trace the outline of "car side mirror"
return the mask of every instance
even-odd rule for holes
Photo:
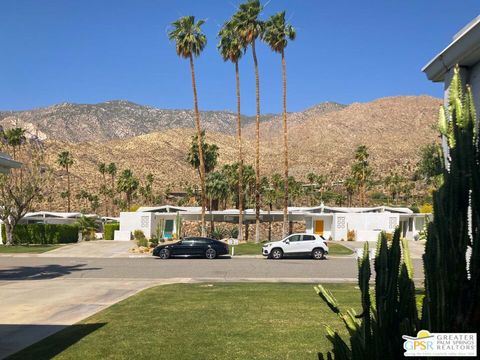
[[[288,239],[284,241],[287,245],[288,244],[290,243],[290,239],[289,241]]]

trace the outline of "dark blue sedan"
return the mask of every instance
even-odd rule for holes
[[[157,256],[161,259],[166,259],[177,256],[197,256],[204,257],[208,259],[214,259],[220,255],[225,255],[229,253],[229,246],[223,242],[214,239],[203,237],[189,237],[175,243],[156,246],[153,252],[153,256]]]

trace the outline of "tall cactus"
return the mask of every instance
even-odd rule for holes
[[[450,87],[448,108],[443,110],[439,125],[442,135],[448,137],[449,151],[449,165],[443,172],[444,184],[434,195],[434,221],[429,224],[426,249],[424,257],[426,292],[424,300],[422,322],[423,326],[431,331],[442,332],[473,331],[480,322],[480,308],[474,304],[480,298],[479,271],[480,257],[479,251],[480,241],[479,236],[480,212],[480,178],[479,139],[472,93],[468,85],[464,93],[457,66],[454,71],[454,75]],[[470,260],[470,276],[467,272],[467,247],[472,249]]]
[[[413,278],[413,269],[409,254],[408,243],[405,239],[400,240],[400,230],[396,229],[390,248],[384,233],[379,239],[375,259],[375,304],[371,306],[369,288],[370,268],[367,244],[365,248],[363,258],[359,260],[359,285],[361,292],[362,314],[357,316],[353,310],[342,312],[338,303],[332,294],[320,285],[315,288],[318,294],[334,312],[341,317],[350,335],[348,343],[333,329],[327,327],[327,337],[333,345],[332,351],[325,354],[327,359],[403,359],[402,335],[415,336],[421,328],[434,332],[475,332],[480,322],[480,308],[475,302],[480,296],[480,145],[472,94],[469,87],[463,92],[457,66],[451,85],[448,109],[442,109],[439,124],[440,133],[448,139],[448,163],[443,172],[443,184],[434,195],[434,220],[428,224],[427,243],[424,256],[425,288],[421,319],[419,320]],[[324,354],[319,354],[319,359],[324,359]]]
[[[382,233],[378,242],[374,265],[376,274],[375,289],[375,304],[371,303],[369,284],[371,275],[368,243],[365,244],[363,255],[358,261],[359,275],[359,286],[361,293],[362,314],[356,315],[355,310],[341,311],[338,303],[332,294],[321,285],[315,287],[318,294],[334,312],[338,314],[343,321],[350,335],[349,344],[334,330],[327,327],[327,337],[333,345],[332,353],[327,353],[327,358],[344,359],[403,359],[402,340],[401,335],[415,335],[418,330],[418,320],[416,316],[410,318],[412,311],[416,313],[415,292],[413,281],[413,271],[410,263],[404,259],[409,259],[409,254],[406,242],[401,242],[399,228],[394,233],[391,246],[388,246],[386,234]],[[319,358],[324,359],[323,354],[319,354]],[[403,261],[401,254],[403,249]]]

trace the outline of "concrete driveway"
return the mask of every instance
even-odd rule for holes
[[[77,258],[81,257],[94,258],[105,258],[128,257],[135,256],[127,251],[131,248],[135,246],[135,242],[131,241],[95,240],[97,241],[86,241],[60,247],[60,248],[37,255],[39,257],[73,257]]]
[[[90,316],[146,288],[156,285],[182,282],[178,279],[171,280],[165,279],[161,280],[85,279],[56,278],[44,280],[0,281],[0,320],[0,360],[64,328]]]

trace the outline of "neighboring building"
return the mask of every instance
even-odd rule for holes
[[[393,232],[397,226],[401,227],[403,237],[412,240],[417,238],[418,234],[424,227],[431,214],[415,214],[408,208],[385,207],[359,208],[328,207],[322,205],[317,207],[289,207],[289,220],[293,222],[301,222],[305,223],[307,233],[314,233],[322,235],[327,239],[338,240],[346,240],[348,231],[352,229],[355,233],[355,239],[360,241],[371,240],[377,240],[380,231]],[[130,240],[133,232],[137,230],[142,230],[146,237],[159,236],[165,238],[173,238],[177,232],[178,223],[182,221],[200,221],[201,215],[201,207],[179,207],[167,205],[156,207],[143,207],[134,212],[120,212],[120,229],[116,235],[116,240]],[[237,224],[239,213],[238,209],[228,209],[223,211],[206,211],[206,222],[210,221]],[[281,222],[283,218],[283,211],[261,211],[260,217],[262,222]],[[246,209],[243,222],[251,224],[255,224],[255,211],[251,209]]]
[[[6,174],[13,168],[19,168],[21,167],[21,163],[14,160],[8,155],[4,153],[0,152],[0,173]]]
[[[83,216],[89,217],[91,218],[100,219],[97,215],[93,214],[84,214],[77,212],[57,212],[41,211],[39,212],[31,212],[26,214],[18,223],[19,224],[74,224]],[[0,240],[0,244],[2,244],[2,226],[0,226]],[[0,220],[0,225],[4,222]]]
[[[79,212],[57,212],[41,211],[39,212],[35,212],[27,213],[19,222],[19,224],[30,224],[34,223],[53,224],[73,224],[77,222],[82,216],[98,219],[98,216],[94,214],[83,214]]]
[[[460,68],[460,74],[464,84],[470,84],[473,94],[477,114],[477,118],[480,118],[480,14],[456,34],[454,35],[453,40],[449,45],[426,65],[422,70],[427,75],[428,79],[434,82],[444,82],[444,93],[445,105],[448,100],[448,93],[450,84],[453,74],[453,69],[457,63]]]
[[[305,209],[300,211],[306,223],[306,232],[323,235],[325,238],[335,240],[347,240],[349,231],[354,231],[354,240],[363,241],[367,241],[376,240],[382,231],[393,233],[396,227],[400,226],[403,237],[410,240],[414,240],[423,229],[431,214],[414,214],[409,208],[389,207],[356,208],[334,207],[320,206],[320,207]]]

